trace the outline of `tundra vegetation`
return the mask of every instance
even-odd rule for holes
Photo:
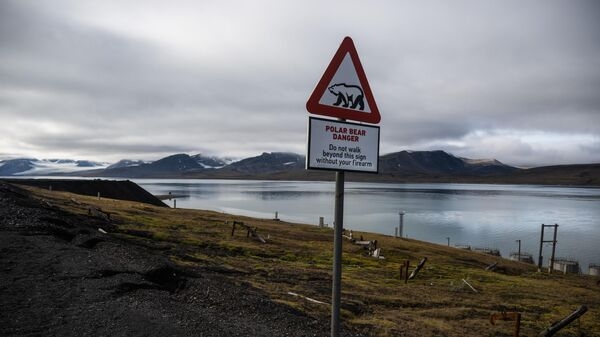
[[[384,259],[371,258],[362,247],[345,240],[343,246],[342,305],[343,324],[358,332],[375,336],[514,336],[514,322],[490,322],[490,315],[505,311],[522,313],[520,336],[537,336],[541,331],[585,304],[590,310],[578,320],[559,332],[560,336],[600,336],[600,288],[598,277],[539,272],[535,266],[498,257],[420,241],[357,231],[352,236],[377,241]],[[107,234],[156,249],[176,263],[187,267],[215,271],[228,275],[237,282],[261,289],[274,301],[286,304],[319,319],[328,320],[330,308],[333,231],[329,228],[238,216],[209,211],[158,207],[139,203],[84,196],[25,187],[38,197],[71,213],[88,215],[90,206],[103,211],[98,216],[108,213],[117,230]],[[424,256],[428,261],[416,277],[406,283],[400,276],[400,268],[408,259],[412,270]],[[232,237],[233,221],[243,222],[266,240],[265,244],[248,235],[245,228],[238,226]],[[492,271],[485,268],[495,263],[497,267]]]

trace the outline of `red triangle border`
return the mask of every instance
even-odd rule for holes
[[[314,114],[375,124],[380,123],[381,117],[363,68],[354,44],[350,37],[345,37],[341,44],[307,102],[306,107],[307,111]],[[332,80],[339,68],[344,58],[349,53],[357,74],[359,81],[364,93],[364,98],[367,102],[371,112],[369,113],[346,108],[320,104],[319,101],[327,89],[329,84]]]

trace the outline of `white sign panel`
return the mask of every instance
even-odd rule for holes
[[[309,118],[308,152],[306,165],[308,169],[318,169],[342,171],[352,171],[378,173],[379,143],[379,127],[317,118]]]

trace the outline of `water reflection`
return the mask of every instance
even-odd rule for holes
[[[299,191],[240,191],[240,193],[247,194],[252,197],[263,200],[289,200],[305,198],[309,197],[313,197],[320,194],[329,194],[331,193],[304,191],[305,192]]]

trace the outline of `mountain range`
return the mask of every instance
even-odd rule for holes
[[[22,176],[65,175],[99,177],[132,178],[189,178],[214,179],[329,180],[333,180],[333,172],[326,171],[305,170],[305,156],[293,153],[273,152],[239,160],[201,155],[175,154],[155,161],[123,160],[113,164],[89,161],[61,160],[16,159],[0,161],[0,176]],[[504,164],[494,159],[487,160],[462,158],[443,151],[402,151],[379,156],[379,174],[373,174],[348,172],[348,180],[361,181],[417,182],[450,182],[505,183],[560,184],[585,185],[600,185],[600,164],[550,166],[527,169],[523,169]]]

